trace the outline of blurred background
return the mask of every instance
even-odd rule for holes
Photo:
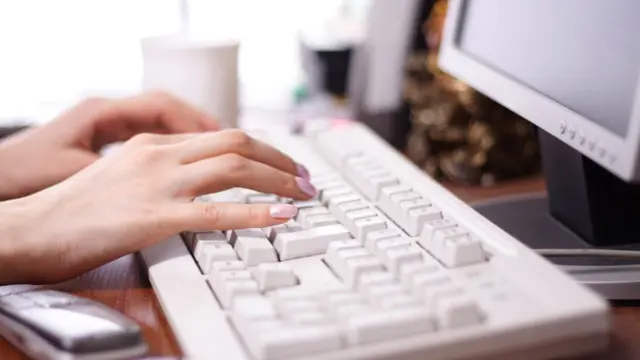
[[[241,44],[238,66],[241,118],[251,118],[268,123],[317,116],[350,117],[366,123],[385,139],[435,178],[467,185],[491,186],[498,181],[531,175],[539,171],[539,153],[534,127],[506,109],[438,70],[437,55],[442,24],[447,5],[447,0],[0,0],[0,125],[45,122],[86,96],[126,96],[140,91],[143,71],[140,41],[146,37],[182,32],[223,35],[238,38]]]
[[[253,107],[284,108],[291,100],[290,93],[300,80],[300,55],[298,49],[298,34],[302,30],[320,26],[338,12],[343,5],[350,7],[351,21],[355,24],[363,21],[370,1],[309,0],[39,0],[1,0],[0,8],[0,117],[6,118],[19,116],[48,118],[44,113],[52,113],[87,95],[124,95],[138,91],[142,74],[139,42],[144,37],[174,33],[187,26],[196,33],[224,33],[239,37],[241,41],[240,71],[244,105]]]

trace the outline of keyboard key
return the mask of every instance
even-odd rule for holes
[[[223,245],[227,243],[225,235],[220,231],[212,231],[214,232],[194,233],[193,238],[193,246],[191,250],[193,253],[195,258],[197,259],[201,257],[202,248],[207,244],[218,244]]]
[[[309,208],[319,207],[323,205],[319,201],[315,200],[308,200],[306,201],[295,201],[291,203],[295,206],[299,209],[299,210]]]
[[[355,195],[352,189],[346,186],[343,187],[334,188],[321,191],[319,196],[320,200],[323,205],[327,206],[332,198],[348,195]]]
[[[380,196],[382,189],[390,186],[397,185],[399,182],[397,178],[391,175],[369,176],[374,174],[364,174],[365,177],[369,178],[369,182],[372,189],[372,199],[377,200]]]
[[[285,299],[287,300],[278,301],[277,306],[279,313],[286,317],[292,313],[301,312],[314,312],[321,311],[322,308],[320,303],[314,299]]]
[[[356,257],[348,258],[345,262],[343,280],[347,286],[356,287],[360,277],[367,273],[383,270],[380,260],[373,256],[364,256],[360,257]]]
[[[372,166],[368,164],[363,164],[365,165],[360,165],[354,166],[354,169],[361,170],[362,177],[366,179],[370,179],[376,177],[389,176],[390,172],[386,169],[378,165],[374,165]]]
[[[287,322],[296,325],[312,325],[327,324],[331,321],[328,315],[322,312],[318,311],[312,311],[310,312],[298,312],[287,315]]]
[[[384,259],[386,253],[390,250],[394,248],[403,247],[408,247],[414,243],[408,238],[404,238],[400,237],[401,238],[391,238],[382,240],[377,242],[373,248],[373,253],[379,257],[379,258]]]
[[[409,211],[408,214],[405,229],[409,235],[414,236],[421,234],[423,228],[426,223],[432,221],[442,219],[442,213],[440,209],[434,206],[425,206],[427,207],[416,208]]]
[[[422,243],[426,250],[430,252],[433,256],[441,261],[445,260],[443,256],[445,252],[445,246],[447,242],[460,238],[465,237],[469,237],[470,235],[468,231],[460,226],[454,227],[449,227],[437,230],[433,234],[430,241],[423,239]],[[450,253],[452,252],[448,251]]]
[[[310,228],[330,225],[339,224],[339,222],[333,215],[329,214],[322,215],[316,215],[308,216],[303,223],[303,227]]]
[[[363,209],[352,211],[350,211],[346,213],[346,218],[350,223],[354,223],[355,221],[360,219],[364,219],[377,216],[378,214],[372,209],[368,207]]]
[[[325,262],[339,278],[346,282],[347,280],[347,273],[346,264],[347,260],[354,258],[371,256],[370,252],[354,241],[350,240],[351,241],[337,242],[330,243],[325,256]]]
[[[254,277],[258,283],[260,291],[268,291],[280,288],[296,286],[298,284],[298,280],[290,266],[283,263],[276,263],[272,264],[268,263],[263,263],[254,268],[252,271]]]
[[[223,261],[230,261],[239,260],[235,252],[231,246],[225,242],[226,243],[219,243],[211,244],[203,246],[200,252],[200,259],[196,258],[204,274],[208,274],[211,270],[212,264],[216,262]]]
[[[388,170],[378,164],[375,160],[370,159],[362,163],[350,164],[349,171],[354,176],[357,176],[357,180],[361,181],[373,176],[378,176],[382,175],[389,174]],[[356,178],[354,177],[351,180],[355,182]]]
[[[208,277],[213,281],[237,281],[252,280],[253,278],[250,272],[246,270],[222,271],[213,273]]]
[[[332,293],[326,294],[323,300],[326,308],[329,309],[340,306],[355,305],[362,305],[365,303],[365,299],[362,295],[355,292],[340,292],[338,293]]]
[[[232,230],[228,232],[227,236],[230,245],[234,246],[236,241],[239,237],[250,238],[258,238],[262,239],[265,238],[265,234],[261,229],[257,228],[251,228],[247,229]]]
[[[356,211],[365,209],[370,207],[361,200],[357,200],[357,201],[341,203],[336,204],[333,208],[330,203],[330,210],[339,218],[346,219],[346,214],[352,211]],[[338,197],[334,199],[339,199]]]
[[[453,285],[451,278],[444,273],[440,272],[434,273],[415,273],[408,282],[412,285],[408,287],[414,296],[428,300],[430,300],[428,291],[433,291],[428,289],[447,287]]]
[[[245,343],[247,344],[252,356],[259,360],[279,360],[285,358],[305,356],[319,352],[331,351],[340,349],[343,345],[340,331],[336,326],[328,325],[317,325],[319,326],[289,327],[260,333],[256,334],[249,332],[245,338]]]
[[[272,301],[260,295],[256,295],[254,296],[247,296],[241,297],[234,302],[233,307],[232,316],[236,319],[241,319],[246,321],[267,320],[277,320],[278,317],[276,309]]]
[[[345,164],[344,175],[356,185],[361,193],[366,197],[370,199],[376,199],[378,192],[382,187],[397,183],[397,179],[391,177],[388,170],[381,166],[374,160],[366,156],[350,158]]]
[[[330,243],[328,247],[326,252],[327,256],[332,257],[336,255],[337,255],[337,251],[343,250],[346,249],[361,248],[360,244],[357,240],[351,239],[350,240],[336,241]]]
[[[295,218],[295,220],[299,223],[304,227],[306,227],[305,225],[305,221],[307,217],[317,215],[325,215],[330,214],[328,209],[321,205],[318,205],[320,206],[304,208],[299,211]]]
[[[363,245],[366,238],[369,233],[376,231],[387,229],[387,223],[385,219],[379,216],[356,220],[354,224],[355,232],[355,236]]]
[[[332,178],[334,179],[320,180],[311,179],[311,182],[314,186],[320,192],[326,190],[334,189],[343,187],[347,186],[345,182],[337,178]]]
[[[390,198],[395,194],[401,193],[412,192],[413,188],[407,185],[401,184],[390,186],[382,188],[380,195],[379,200],[380,205],[383,209],[386,212],[395,208],[395,203]]]
[[[365,247],[372,252],[376,252],[374,251],[378,242],[383,240],[395,238],[401,238],[403,235],[399,230],[391,228],[387,229],[375,231],[368,233],[367,237],[365,241]]]
[[[373,310],[369,306],[357,304],[351,304],[349,305],[338,305],[334,307],[329,308],[330,314],[336,319],[340,321],[344,321],[344,319],[360,315],[366,314],[371,312]]]
[[[210,278],[210,284],[217,298],[222,306],[226,308],[231,307],[235,299],[241,296],[250,295],[254,296],[259,294],[258,283],[254,280],[236,280],[227,277],[228,280],[218,277]],[[225,274],[223,272],[219,274]]]
[[[456,267],[477,264],[486,260],[481,242],[477,239],[469,235],[458,237],[446,240],[437,257],[448,267]]]
[[[264,236],[261,238],[257,238],[239,237],[236,242],[234,248],[240,259],[244,262],[246,266],[254,266],[263,263],[273,263],[278,261],[275,250],[269,241]]]
[[[340,240],[347,240],[351,239],[349,232],[341,225],[326,226],[308,229],[292,233],[285,233],[276,235],[274,245],[282,261],[302,257],[318,255],[325,253],[330,242]]]
[[[417,308],[421,307],[421,303],[415,298],[411,296],[403,294],[404,295],[398,295],[386,297],[382,298],[378,300],[377,305],[378,306],[383,309],[398,308]]]
[[[398,338],[403,338],[422,333],[426,333],[434,331],[435,327],[433,318],[421,309],[415,309],[398,309],[368,313],[364,315],[351,318],[346,321],[347,333],[347,338],[350,344],[354,345],[380,342],[387,341]]]
[[[429,247],[434,234],[438,230],[450,228],[458,226],[457,222],[450,218],[444,218],[440,219],[426,222],[423,226],[419,242],[421,246],[427,250]]]
[[[413,263],[424,263],[422,250],[413,245],[409,246],[397,247],[388,250],[381,257],[383,262],[387,268],[394,276],[398,276],[401,266]]]
[[[266,234],[269,241],[273,242],[278,234],[293,233],[305,230],[300,224],[295,221],[288,221],[286,223],[270,227],[264,228],[262,229],[264,234]]]
[[[344,158],[343,163],[346,167],[351,167],[351,168],[360,166],[364,165],[368,167],[374,167],[376,164],[375,160],[368,156],[361,153],[357,153],[359,154],[350,155]]]
[[[211,267],[211,272],[210,272],[212,276],[216,276],[217,273],[224,271],[235,271],[246,270],[246,266],[240,261],[228,261],[214,262]]]
[[[421,195],[413,191],[406,191],[408,192],[395,193],[390,196],[391,201],[394,205],[395,206],[399,207],[401,203],[405,201],[418,200],[422,199]]]
[[[434,310],[438,303],[444,299],[462,296],[466,294],[462,287],[452,282],[447,284],[442,284],[438,286],[426,287],[424,290],[422,298],[425,304],[429,307]]]
[[[401,265],[399,271],[396,276],[407,288],[411,288],[413,277],[419,274],[432,274],[438,272],[440,269],[435,260],[431,260],[432,262],[427,261],[419,262],[413,262]]]
[[[368,293],[371,287],[375,286],[386,285],[392,285],[397,283],[396,279],[390,272],[386,271],[378,271],[366,273],[359,277],[358,282],[358,290],[364,293]]]
[[[338,215],[337,213],[336,216],[345,226],[352,234],[356,234],[355,222],[360,219],[364,219],[377,216],[379,214],[371,208],[367,206],[367,207],[342,213],[338,211]]]
[[[328,172],[323,173],[325,174],[316,175],[312,176],[311,182],[317,187],[316,183],[317,184],[319,184],[330,181],[338,181],[339,177],[334,173]]]
[[[359,195],[352,193],[353,194],[349,194],[340,196],[336,196],[331,198],[328,203],[328,207],[330,210],[340,206],[344,204],[350,204],[356,202],[360,202],[360,204],[362,199]]]
[[[230,319],[240,336],[246,339],[251,339],[262,334],[275,331],[278,331],[286,328],[286,324],[281,320],[277,318],[273,319],[249,319],[243,318],[239,313],[232,313]],[[249,298],[253,298],[253,296],[246,296]],[[239,300],[244,298],[240,298]]]
[[[343,260],[339,253],[344,250],[351,250],[356,249],[359,251],[364,250],[358,241],[353,239],[348,240],[338,241],[331,242],[328,246],[325,256],[325,261],[330,264],[336,264]],[[365,255],[369,255],[368,251]]]
[[[399,206],[401,213],[408,215],[408,211],[418,208],[423,208],[427,207],[432,206],[431,202],[423,198],[416,198],[418,199],[407,200],[399,202]]]
[[[407,295],[406,289],[399,283],[396,281],[390,284],[373,285],[364,290],[363,290],[370,299],[375,303],[379,303],[380,300],[387,297],[403,295]]]
[[[482,313],[476,301],[472,298],[468,296],[459,296],[455,297],[445,298],[438,301],[435,307],[436,320],[441,328],[457,328],[479,324],[483,321]]]

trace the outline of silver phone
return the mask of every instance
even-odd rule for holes
[[[0,297],[0,335],[33,359],[54,360],[110,360],[131,359],[146,354],[147,347],[138,325],[127,317],[99,303],[62,292],[50,290],[37,290],[7,295]]]

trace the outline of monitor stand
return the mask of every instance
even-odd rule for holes
[[[640,186],[626,183],[556,138],[541,130],[539,136],[541,146],[547,193],[505,198],[474,204],[476,210],[495,224],[528,246],[535,249],[550,248],[599,248],[640,250]],[[550,257],[551,261],[559,265],[578,280],[611,300],[640,300],[640,260],[582,257]]]

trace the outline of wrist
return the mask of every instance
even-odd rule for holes
[[[10,200],[18,197],[18,188],[15,180],[13,174],[13,166],[10,152],[6,148],[5,144],[0,143],[0,201]]]
[[[16,283],[24,281],[28,279],[28,270],[35,264],[29,259],[32,253],[29,249],[33,250],[29,243],[29,237],[28,232],[35,224],[32,220],[33,213],[28,209],[31,207],[26,199],[19,199],[5,202],[0,202],[0,285]]]
[[[14,185],[14,181],[12,177],[7,170],[3,168],[0,161],[0,201],[6,201],[14,199],[18,197],[16,191],[16,189]]]

